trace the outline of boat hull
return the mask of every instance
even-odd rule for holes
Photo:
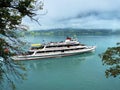
[[[94,46],[92,46],[86,49],[78,50],[65,51],[63,52],[64,51],[54,52],[47,53],[32,55],[28,55],[14,56],[13,59],[16,60],[36,60],[45,58],[49,58],[60,57],[73,55],[81,53],[91,52],[95,50],[96,47]]]

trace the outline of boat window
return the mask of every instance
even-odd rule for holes
[[[44,47],[45,46],[41,46],[39,47],[31,47],[31,50],[38,49],[43,49]]]
[[[36,53],[44,53],[44,51],[39,51]]]
[[[29,52],[28,50],[27,55],[31,55],[35,52]]]

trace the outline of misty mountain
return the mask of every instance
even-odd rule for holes
[[[62,29],[58,28],[60,29],[56,29],[42,30],[38,30],[32,31],[25,33],[28,35],[32,33],[32,34],[37,35],[60,35],[67,36],[78,35],[76,36],[81,35],[120,35],[120,30],[105,29],[76,29],[68,28]]]

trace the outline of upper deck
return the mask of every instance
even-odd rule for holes
[[[40,49],[47,48],[51,48],[64,47],[77,46],[82,45],[80,46],[84,46],[84,44],[80,44],[77,40],[69,38],[68,36],[65,41],[57,42],[51,42],[44,44],[32,44],[30,50]]]

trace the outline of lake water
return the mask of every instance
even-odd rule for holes
[[[108,47],[115,46],[116,44],[116,42],[120,42],[120,37],[119,35],[115,36],[116,35],[106,36],[91,36],[87,35],[85,36],[77,36],[78,40],[82,43],[89,45],[96,45],[97,47],[95,52],[93,53],[80,54],[78,55],[63,57],[53,58],[37,60],[29,61],[23,61],[27,69],[27,80],[25,80],[21,83],[18,83],[17,86],[17,90],[120,90],[120,79],[118,78],[112,78],[114,77],[106,78],[105,75],[105,71],[108,66],[106,66],[102,65],[102,61],[100,57],[99,58],[99,54],[103,53],[107,48]],[[44,42],[55,41],[61,41],[65,40],[66,36],[41,36],[37,35],[39,36],[28,36],[26,40],[32,43],[42,43],[44,39]]]

